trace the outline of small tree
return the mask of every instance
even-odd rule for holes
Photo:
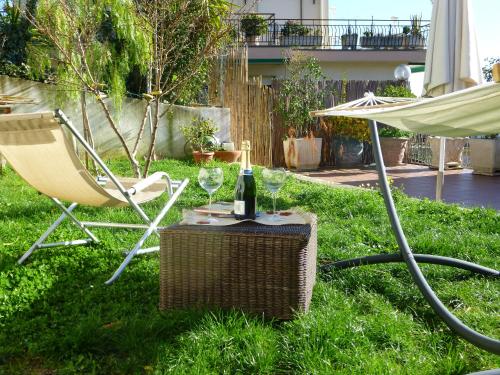
[[[86,93],[92,94],[103,111],[110,126],[118,138],[130,162],[136,176],[140,176],[140,166],[128,145],[115,120],[105,99],[108,95],[112,97],[116,106],[120,108],[125,91],[125,78],[134,66],[141,66],[144,71],[147,65],[149,49],[149,36],[140,25],[136,14],[133,0],[39,0],[35,14],[27,12],[27,17],[37,31],[30,47],[30,64],[37,75],[42,76],[51,73],[49,78],[63,89],[58,91],[63,100],[80,99],[83,118],[84,136],[92,145],[93,141],[87,116]]]
[[[151,139],[148,149],[144,171],[145,176],[153,159],[158,130],[160,123],[160,103],[164,100],[168,100],[171,105],[187,91],[199,75],[207,72],[210,59],[217,55],[229,36],[230,28],[227,21],[230,11],[230,3],[225,0],[137,0],[139,11],[148,30],[152,35],[150,70],[150,91],[147,95],[151,99],[145,111],[143,123],[139,132],[138,139],[142,137],[150,105],[155,107],[151,135]]]
[[[285,125],[289,130],[289,136],[302,137],[307,136],[312,134],[312,127],[317,121],[309,115],[310,111],[317,110],[324,106],[324,95],[318,86],[318,82],[324,79],[321,68],[315,58],[307,56],[300,52],[294,51],[290,57],[286,59],[286,78],[281,81],[278,97],[277,111],[281,116]]]

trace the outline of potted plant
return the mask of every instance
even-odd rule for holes
[[[194,118],[191,124],[181,127],[181,129],[186,141],[191,145],[193,157],[196,163],[199,163],[209,161],[213,159],[214,154],[213,150],[214,144],[213,145],[214,136],[218,129],[212,120],[200,118]]]
[[[322,45],[322,36],[320,30],[315,30],[315,34],[314,32],[313,35],[309,35],[310,31],[308,27],[297,22],[289,20],[284,25],[281,30],[280,43],[283,46],[307,46]]]
[[[221,161],[229,163],[232,163],[237,161],[241,155],[241,151],[237,150],[234,150],[234,143],[232,142],[224,142],[215,150],[214,157],[215,159]]]
[[[385,164],[388,166],[402,165],[406,151],[409,145],[409,139],[413,134],[410,132],[401,130],[381,124],[378,131],[380,139],[381,148]],[[382,90],[377,90],[377,95],[385,97],[416,97],[407,86],[388,85]]]
[[[407,49],[409,48],[408,35],[409,35],[411,30],[410,26],[406,25],[405,25],[402,30],[402,40],[403,38],[402,44],[402,48]]]
[[[485,137],[469,139],[470,151],[470,160],[474,174],[492,175],[496,175],[500,174],[500,134],[492,134]],[[499,83],[500,79],[500,58],[491,57],[485,60],[486,62],[482,69],[484,78],[488,82],[494,81]]]
[[[445,149],[445,161],[444,161],[446,169],[461,168],[462,166],[462,156],[466,140],[465,138],[446,138]],[[431,151],[431,162],[429,167],[435,169],[439,168],[440,142],[440,137],[432,137],[432,136],[428,138]]]
[[[479,174],[492,176],[496,175],[500,175],[500,139],[498,134],[493,134],[482,138],[473,138],[469,139],[470,151],[470,160],[474,175],[475,174]]]
[[[421,32],[421,22],[422,16],[414,15],[410,17],[411,25],[409,33],[406,37],[407,40],[408,48],[416,49],[420,49],[425,47],[425,39]]]
[[[265,18],[259,15],[255,14],[249,14],[242,17],[240,24],[241,29],[245,34],[246,41],[248,45],[257,45],[257,37],[266,33],[268,29],[267,23]]]
[[[352,34],[350,25],[349,24],[348,29],[346,34],[341,35],[341,41],[342,49],[348,49],[355,50],[357,46],[358,35],[357,33],[353,33]]]
[[[404,157],[407,149],[408,149],[408,143],[409,139],[412,135],[412,133],[381,124],[378,131],[383,158],[385,166],[395,166],[403,164]]]
[[[382,41],[382,45],[387,48],[393,48],[391,49],[400,48],[403,44],[403,35],[401,34],[392,34],[392,25],[389,30],[389,34],[383,37]]]
[[[288,137],[283,142],[286,163],[288,168],[294,167],[300,170],[313,170],[318,168],[321,158],[322,138],[314,137],[314,130],[317,120],[310,116],[310,111],[316,110],[323,107],[323,91],[318,89],[318,81],[324,79],[321,69],[316,59],[296,51],[286,60],[286,78],[282,80],[278,94],[277,110],[288,130]]]
[[[379,42],[380,41],[379,37],[374,36],[373,31],[372,29],[368,30],[368,29],[363,32],[363,36],[360,39],[360,44],[362,48],[380,48],[380,44],[376,42],[378,41]]]

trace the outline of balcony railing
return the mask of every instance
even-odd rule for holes
[[[276,19],[267,15],[265,32],[260,36],[246,34],[240,20],[233,20],[235,36],[239,42],[246,43],[251,47],[286,47],[355,50],[400,49],[404,50],[423,49],[427,47],[428,36],[430,25],[428,20],[422,20],[419,25],[412,24],[412,20],[368,20],[304,19],[300,20],[284,19]]]

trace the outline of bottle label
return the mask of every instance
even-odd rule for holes
[[[245,215],[245,201],[235,200],[234,203],[234,214],[237,215]]]

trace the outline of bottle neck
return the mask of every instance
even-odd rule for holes
[[[252,170],[250,160],[250,150],[246,150],[245,153],[246,154],[245,161],[244,170],[246,171],[250,171]]]
[[[247,139],[242,142],[241,148],[242,152],[240,168],[240,174],[252,174],[252,169],[250,161],[250,143]]]

